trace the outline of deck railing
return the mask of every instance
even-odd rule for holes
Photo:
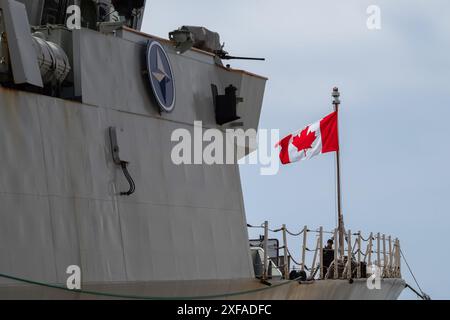
[[[321,226],[317,229],[310,229],[305,225],[299,233],[292,232],[283,224],[279,229],[270,229],[268,221],[259,226],[247,225],[251,228],[260,228],[264,229],[261,246],[264,251],[262,280],[268,280],[268,272],[269,258],[267,253],[269,233],[281,233],[282,245],[275,249],[284,251],[282,262],[277,261],[278,267],[283,274],[284,278],[288,279],[291,270],[302,271],[306,276],[307,280],[334,279],[351,279],[366,278],[376,273],[382,278],[401,278],[401,266],[400,241],[384,234],[378,233],[370,233],[366,239],[360,231],[353,234],[351,230],[347,230],[343,248],[339,248],[338,234],[338,230],[326,231]],[[324,265],[324,251],[329,249],[324,248],[325,234],[335,241],[333,247],[334,253],[333,260],[328,266]],[[300,252],[298,259],[292,255],[290,248],[300,246]],[[291,241],[288,247],[288,237],[298,239],[301,241]]]

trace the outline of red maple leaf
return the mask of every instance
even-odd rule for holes
[[[311,149],[312,147],[312,143],[316,140],[316,136],[314,131],[312,131],[308,133],[309,127],[306,127],[305,129],[301,131],[300,135],[297,135],[293,137],[292,143],[298,150],[298,152],[304,150],[306,156],[306,153],[307,149]]]

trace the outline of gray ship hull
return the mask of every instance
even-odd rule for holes
[[[83,290],[91,292],[89,294],[73,292],[39,286],[22,285],[0,286],[0,299],[157,299],[165,299],[169,298],[178,299],[229,299],[238,300],[242,299],[255,300],[394,300],[398,298],[404,288],[405,282],[401,279],[382,279],[380,289],[368,290],[365,279],[355,279],[352,284],[347,280],[321,280],[310,282],[298,283],[294,281],[284,282],[286,281],[273,282],[271,288],[254,279],[243,279],[239,280],[215,280],[193,281],[166,281],[126,283],[92,284],[83,286]]]

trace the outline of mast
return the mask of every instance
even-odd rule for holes
[[[340,166],[340,152],[338,149],[336,152],[336,167],[337,177],[336,181],[337,203],[338,226],[339,238],[339,248],[340,256],[343,257],[344,255],[344,251],[345,233],[343,216],[342,212],[341,195],[341,189]],[[334,109],[338,114],[340,102],[339,98],[340,94],[338,88],[334,86],[332,94],[333,100]]]

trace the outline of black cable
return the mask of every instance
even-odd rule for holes
[[[303,228],[300,232],[296,233],[289,231],[286,227],[286,231],[289,235],[293,236],[297,236],[301,235],[304,231],[304,230]],[[306,230],[307,232],[310,230]]]
[[[135,185],[134,181],[129,173],[128,169],[127,168],[128,162],[124,161],[121,161],[121,167],[125,177],[127,180],[130,186],[129,190],[126,192],[121,192],[120,195],[124,195],[129,196],[135,192]]]
[[[409,288],[412,291],[419,297],[423,300],[431,300],[431,298],[427,295],[422,292],[422,294],[421,294],[411,286],[409,284],[405,283],[405,288]]]
[[[424,292],[420,286],[405,257],[405,256],[399,246],[398,248],[402,257],[406,264],[409,271],[412,276],[414,281],[422,294],[422,295],[417,294],[424,300],[430,300],[429,296]],[[417,293],[411,286],[407,285],[410,289]]]

